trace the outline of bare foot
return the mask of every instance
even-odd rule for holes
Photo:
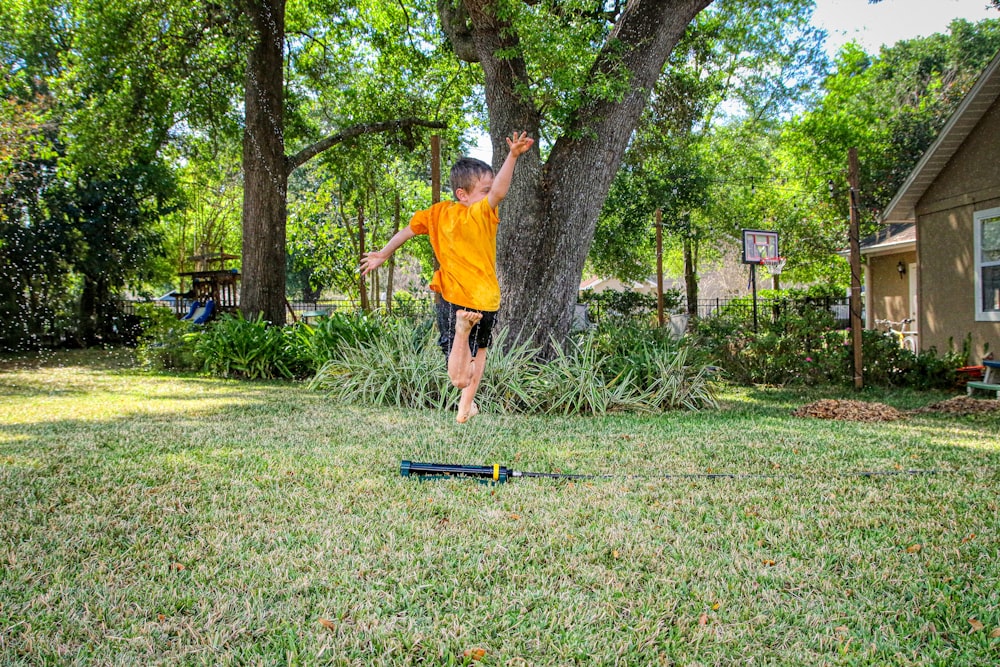
[[[458,310],[456,313],[456,334],[468,334],[471,330],[472,327],[482,319],[482,313],[462,310]]]
[[[475,402],[473,402],[470,409],[467,413],[463,411],[460,406],[457,418],[457,423],[466,423],[470,419],[475,416],[479,414],[479,409]]]

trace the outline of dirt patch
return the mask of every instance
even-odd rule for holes
[[[885,404],[851,400],[823,399],[802,407],[793,412],[793,416],[826,419],[863,422],[877,422],[892,421],[904,418],[905,413]]]
[[[981,414],[1000,414],[1000,400],[978,399],[967,396],[958,396],[910,411],[901,411],[885,404],[851,400],[823,399],[797,409],[792,414],[799,417],[865,422],[882,422],[903,419],[908,415],[923,414],[947,414],[959,416]]]

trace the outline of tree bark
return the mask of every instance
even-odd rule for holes
[[[444,122],[407,118],[354,125],[306,147],[290,157],[285,156],[283,111],[285,0],[247,0],[247,11],[255,32],[255,41],[248,56],[245,98],[245,125],[243,151],[244,182],[241,311],[247,319],[262,314],[265,320],[276,325],[285,324],[287,185],[290,173],[316,155],[348,139],[366,134],[405,130],[414,127],[444,128]]]
[[[551,338],[562,341],[570,329],[580,279],[602,205],[651,90],[667,58],[693,17],[712,0],[638,0],[628,3],[591,69],[591,77],[628,77],[630,90],[621,100],[591,99],[584,103],[553,146],[544,165],[537,146],[520,158],[510,191],[502,206],[496,259],[503,298],[499,320],[513,332],[513,340],[528,340],[540,347],[547,347]],[[530,85],[522,57],[497,54],[520,54],[518,35],[511,25],[492,14],[492,0],[464,0],[477,55],[483,67],[495,168],[506,155],[505,137],[517,129],[539,138],[540,117],[531,100],[522,93]]]
[[[683,249],[687,311],[690,316],[698,316],[698,309],[699,287],[696,266],[696,255],[694,247],[694,242],[690,235],[685,235],[683,241]]]
[[[249,319],[261,312],[265,320],[277,325],[285,324],[285,252],[287,176],[284,149],[283,100],[283,65],[285,0],[249,0],[249,11],[256,37],[248,57],[245,97],[245,126],[242,158],[244,174],[243,230],[241,310]]]
[[[394,286],[395,256],[391,255],[387,262],[386,295],[386,308],[388,313],[392,312]],[[401,220],[401,198],[399,192],[397,191],[394,198],[393,223],[391,238],[399,231]]]

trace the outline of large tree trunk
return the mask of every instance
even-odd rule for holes
[[[690,22],[712,0],[634,0],[627,5],[592,68],[591,77],[630,77],[630,91],[619,101],[592,99],[579,109],[572,123],[555,143],[546,162],[542,164],[537,146],[519,160],[510,192],[502,205],[497,260],[503,298],[500,319],[521,340],[529,340],[537,346],[547,346],[551,337],[562,341],[570,328],[580,280],[600,210],[650,92],[668,56]],[[499,166],[507,152],[504,136],[521,129],[537,138],[540,121],[534,105],[521,92],[528,84],[525,65],[521,57],[499,57],[497,53],[520,53],[517,35],[510,25],[491,14],[491,0],[464,0],[476,52],[483,67],[495,166]]]
[[[247,318],[263,313],[264,319],[276,325],[285,324],[285,260],[287,172],[284,149],[283,116],[283,57],[285,10],[285,0],[249,0],[250,14],[257,37],[248,57],[245,98],[245,129],[242,161],[244,173],[243,232],[241,310]]]

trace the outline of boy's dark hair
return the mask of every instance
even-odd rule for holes
[[[468,192],[474,187],[478,179],[487,174],[493,175],[493,171],[490,165],[479,159],[467,157],[463,157],[456,162],[452,167],[450,173],[450,183],[453,193],[460,189],[462,189]]]

